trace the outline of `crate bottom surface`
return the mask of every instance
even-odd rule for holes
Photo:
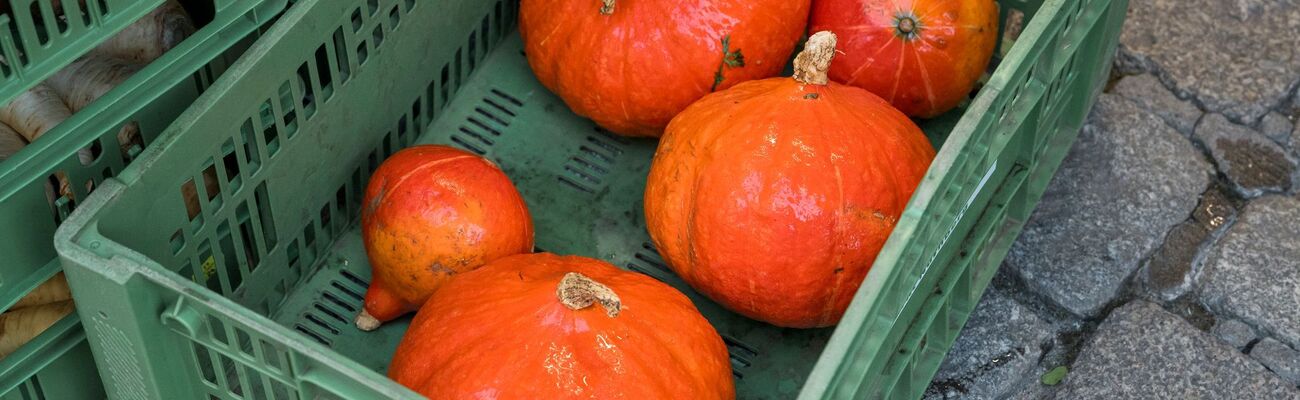
[[[384,153],[412,144],[429,143],[447,144],[483,155],[499,164],[520,190],[533,214],[538,251],[594,257],[659,279],[686,293],[723,336],[730,354],[739,398],[792,398],[797,396],[834,328],[801,330],[779,328],[731,313],[694,291],[671,272],[654,248],[645,229],[642,205],[643,190],[656,142],[648,139],[628,139],[606,132],[571,111],[532,76],[517,33],[513,33],[483,60],[426,130],[399,124],[379,145]],[[314,265],[297,283],[286,289],[278,304],[245,304],[254,310],[269,311],[274,321],[379,373],[385,373],[393,353],[410,321],[410,315],[387,324],[373,332],[361,332],[351,322],[360,308],[371,275],[355,213],[325,205],[318,213],[311,236],[306,235],[301,251],[290,262]],[[935,119],[919,122],[933,143],[940,145],[964,111],[963,107]],[[383,160],[371,153],[370,170]],[[361,193],[355,177],[351,195]],[[364,169],[355,174],[364,180]]]

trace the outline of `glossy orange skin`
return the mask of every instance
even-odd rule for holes
[[[540,253],[505,257],[455,279],[434,295],[418,313],[398,347],[388,371],[389,377],[431,399],[733,399],[734,391],[728,355],[722,339],[685,296],[670,287],[645,275],[623,271],[605,262],[589,258]],[[573,311],[557,301],[557,285],[567,272],[577,272],[609,287],[621,298],[622,312],[611,318],[599,304]]]
[[[530,215],[523,199],[505,174],[488,160],[467,152],[441,145],[420,145],[399,151],[386,160],[374,173],[366,190],[362,215],[362,236],[374,275],[366,294],[364,310],[380,321],[388,321],[418,309],[431,294],[452,277],[504,256],[532,251],[534,235]]]
[[[645,195],[646,225],[657,248],[675,272],[693,287],[724,306],[743,315],[783,327],[808,328],[837,324],[934,156],[934,150],[917,126],[883,100],[862,89],[832,82],[826,86],[801,83],[788,77],[746,82],[702,99],[673,120],[660,142],[648,179]]]
[[[840,54],[830,68],[830,77],[835,81],[864,88],[882,97],[909,116],[927,118],[937,116],[955,107],[966,98],[988,66],[995,46],[998,29],[998,4],[993,0],[819,0],[812,9],[811,31],[830,30],[838,36]],[[912,15],[919,24],[915,37],[900,34],[895,25],[898,15]]]
[[[672,117],[695,101],[714,90],[721,90],[743,81],[771,77],[780,73],[806,27],[811,0],[617,0],[611,15],[601,14],[602,0],[522,0],[520,7],[520,29],[529,63],[540,82],[563,99],[576,114],[589,118],[610,131],[627,136],[659,136]],[[723,80],[714,88],[715,77],[723,63],[724,53],[722,42],[724,37],[729,38],[729,51],[741,50],[744,67],[722,67]]]

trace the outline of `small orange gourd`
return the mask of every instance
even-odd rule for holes
[[[828,81],[826,71],[835,52],[835,35],[823,31],[812,36],[795,62],[795,77],[750,81],[704,98],[675,117],[661,140],[650,171],[644,199],[647,228],[658,249],[676,273],[697,290],[731,310],[778,326],[805,328],[837,324],[936,153],[918,127],[882,99],[862,89]]]
[[[530,216],[524,201],[507,176],[491,162],[479,156],[442,145],[422,145],[401,150],[382,163],[372,176],[364,197],[362,215],[362,237],[373,272],[372,280],[366,294],[364,307],[357,317],[356,324],[362,330],[373,330],[382,323],[418,309],[431,294],[452,277],[504,256],[533,251],[533,230]]]
[[[431,399],[673,399],[718,400],[735,398],[728,354],[720,336],[685,296],[665,284],[641,274],[624,271],[600,260],[540,253],[505,257],[454,279],[431,297],[416,316],[397,349],[387,374],[394,380]]]

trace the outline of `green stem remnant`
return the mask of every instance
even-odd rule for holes
[[[739,48],[734,51],[730,51],[730,35],[722,37],[721,41],[723,48],[723,58],[719,65],[715,75],[713,84],[710,91],[716,91],[724,80],[724,70],[730,68],[739,68],[744,66],[744,57]]]

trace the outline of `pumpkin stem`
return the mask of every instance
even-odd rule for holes
[[[616,0],[602,0],[602,6],[599,12],[603,15],[612,15],[615,5]]]
[[[827,74],[831,61],[834,56],[837,39],[836,35],[828,31],[821,31],[812,35],[807,41],[804,48],[794,60],[794,79],[804,84],[825,85],[829,82]]]
[[[574,272],[569,272],[561,280],[557,288],[557,296],[561,303],[571,310],[580,310],[599,302],[605,309],[609,317],[615,317],[620,313],[621,305],[619,297],[608,287],[591,279],[580,273]]]
[[[363,309],[354,320],[355,325],[362,331],[372,331],[376,329],[381,325],[381,321],[371,315],[363,307]]]

